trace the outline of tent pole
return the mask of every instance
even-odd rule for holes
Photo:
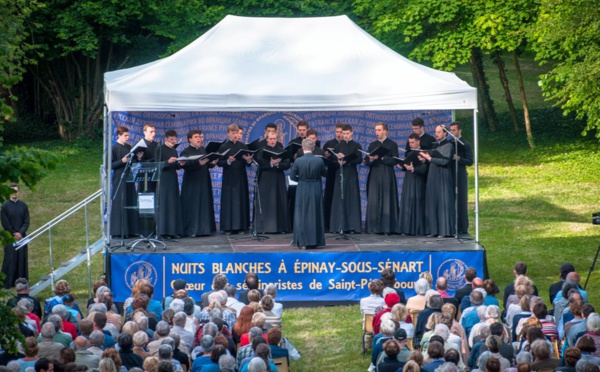
[[[104,114],[104,152],[103,156],[104,162],[102,166],[102,187],[104,191],[103,216],[102,220],[104,225],[102,230],[104,235],[105,245],[106,250],[110,245],[110,215],[112,206],[111,199],[111,166],[112,162],[111,143],[111,139],[112,117],[111,113],[105,105]]]
[[[474,160],[475,172],[474,176],[475,190],[475,241],[479,244],[479,175],[478,152],[478,134],[477,113],[477,109],[473,109],[473,127],[474,149]]]

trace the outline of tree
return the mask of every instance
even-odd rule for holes
[[[40,103],[34,106],[42,109],[49,106],[56,118],[59,134],[67,141],[78,136],[93,136],[101,126],[103,95],[103,74],[107,71],[138,65],[156,60],[160,56],[164,56],[174,53],[192,41],[228,14],[271,16],[295,16],[344,11],[339,2],[327,2],[322,0],[257,2],[253,1],[180,0],[170,1],[157,0],[137,1],[88,0],[69,2],[58,0],[48,0],[43,8],[33,14],[36,22],[45,26],[35,30],[35,39],[44,52],[44,57],[30,72],[34,80],[31,86],[40,91],[33,96],[40,97]],[[51,105],[44,105],[48,100]]]
[[[35,96],[40,97],[41,103],[35,107],[50,107],[55,117],[61,137],[68,140],[81,136],[93,136],[101,128],[103,76],[104,72],[150,61],[165,53],[171,40],[192,30],[199,30],[215,21],[215,10],[206,7],[202,0],[178,0],[169,2],[157,0],[139,2],[131,0],[115,1],[110,0],[65,2],[61,0],[50,0],[33,14],[35,21],[44,27],[34,28],[34,38],[44,53],[37,66],[29,69],[33,79],[32,87],[38,90]]]
[[[486,50],[495,54],[506,95],[508,100],[510,96],[507,79],[503,77],[503,62],[498,55],[499,51],[506,51],[511,54],[516,71],[523,108],[527,139],[530,147],[535,147],[531,126],[527,101],[518,55],[518,48],[522,47],[526,42],[529,31],[538,14],[537,0],[515,0],[510,2],[498,1],[493,1],[486,3],[485,10],[475,20],[474,24],[481,32],[480,45]],[[513,103],[509,101],[509,106]],[[518,127],[514,127],[517,132]]]
[[[586,135],[588,131],[596,130],[595,136],[600,139],[600,101],[597,96],[600,89],[600,8],[596,2],[584,0],[541,0],[540,14],[534,29],[533,48],[536,53],[536,58],[543,64],[553,62],[553,67],[549,72],[541,76],[541,86],[545,97],[561,107],[565,115],[572,112],[576,113],[577,120],[587,118],[587,125],[582,134]]]
[[[14,109],[13,102],[16,97],[11,93],[11,88],[21,81],[25,68],[25,64],[32,62],[25,57],[26,53],[34,50],[33,45],[28,42],[28,26],[27,22],[32,11],[39,6],[34,0],[0,0],[0,9],[2,9],[2,15],[0,19],[0,65],[0,114],[4,120],[9,120],[14,113]]]
[[[457,65],[469,63],[478,92],[479,106],[490,129],[495,130],[497,118],[489,92],[489,88],[483,66],[483,55],[480,48],[479,41],[481,37],[480,32],[473,25],[474,20],[484,8],[483,2],[463,0],[450,1],[440,0],[415,0],[372,2],[368,0],[355,0],[355,13],[371,21],[372,25],[372,32],[376,35],[382,34],[404,36],[402,42],[407,43],[412,43],[413,47],[408,57],[421,61],[426,60],[431,61],[434,68],[445,70],[453,70]]]

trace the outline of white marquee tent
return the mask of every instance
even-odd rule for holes
[[[105,73],[105,103],[108,113],[120,111],[322,111],[413,110],[473,110],[476,201],[476,240],[478,241],[477,127],[476,122],[477,99],[476,90],[452,73],[440,71],[420,65],[405,58],[375,39],[345,16],[310,18],[254,18],[229,15],[198,39],[171,56],[141,66]],[[110,129],[104,131],[109,149]]]

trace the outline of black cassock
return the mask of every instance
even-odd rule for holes
[[[413,163],[414,171],[408,171],[403,168],[404,174],[400,205],[399,222],[397,232],[402,234],[413,235],[426,235],[425,203],[426,183],[426,177],[428,170],[428,165],[421,162],[419,163]],[[405,154],[407,158],[411,153],[410,151]]]
[[[381,146],[389,149],[389,153],[381,158],[371,162],[368,156],[365,159],[366,165],[370,167],[367,183],[367,196],[366,229],[366,233],[391,233],[396,232],[398,223],[398,204],[397,183],[394,170],[395,164],[393,157],[398,157],[398,145],[387,137],[384,141],[374,141],[369,145],[368,152],[370,153]]]
[[[466,167],[473,165],[473,156],[470,144],[465,139],[461,137],[460,140],[464,144],[457,143],[458,161],[458,188],[457,199],[458,215],[458,233],[467,233],[469,225],[468,214],[468,175]],[[454,185],[456,185],[456,175],[455,171],[456,167],[456,163],[453,159],[451,162]],[[453,147],[453,155],[455,150],[454,148],[455,142],[451,140]]]
[[[143,149],[143,155],[141,161],[144,162],[152,162],[156,161],[155,158],[156,151],[158,147],[158,143],[155,141],[150,141],[143,139],[147,147]],[[139,190],[146,192],[155,192],[156,190],[157,182],[148,180],[147,183],[147,189],[145,182],[140,182],[138,186]]]
[[[360,232],[362,231],[361,220],[361,216],[360,193],[357,167],[362,161],[362,153],[358,150],[363,148],[356,142],[352,140],[348,142],[342,140],[335,149],[335,153],[343,153],[346,157],[353,153],[357,154],[357,158],[349,162],[346,162],[342,168],[337,162],[331,164],[337,168],[336,175],[336,181],[334,185],[334,191],[332,203],[329,229],[333,232]],[[341,172],[343,172],[343,196],[341,185]]]
[[[165,143],[156,149],[155,158],[157,162],[164,162],[161,169],[158,188],[157,207],[157,235],[181,235],[183,229],[181,209],[181,203],[179,195],[179,187],[177,171],[180,167],[179,162],[168,164],[168,159],[172,157],[178,157],[177,150],[173,147],[169,147]]]
[[[285,170],[290,169],[290,159],[281,160],[278,167],[272,167],[270,163],[270,158],[265,158],[262,150],[254,156],[259,165],[258,183],[260,206],[258,203],[258,198],[255,202],[254,214],[255,218],[255,227],[258,232],[271,233],[278,233],[290,231],[290,225],[288,207],[288,197],[286,187],[286,181]],[[264,146],[263,150],[267,150],[278,153],[283,151],[283,146],[277,143],[275,147]]]
[[[209,169],[215,166],[211,162],[201,165],[199,160],[191,160],[184,163],[183,167],[184,171],[181,192],[181,203],[183,222],[184,226],[183,230],[183,234],[187,236],[194,236],[209,235],[215,232],[216,228],[211,177]],[[207,154],[204,147],[196,148],[190,145],[180,153],[182,157],[187,157]]]
[[[312,154],[305,154],[301,157],[296,159],[290,173],[290,178],[298,183],[296,197],[296,206],[294,219],[293,240],[292,244],[298,246],[321,246],[325,245],[325,236],[322,187],[321,178],[326,175],[326,167],[322,159]]]
[[[325,178],[324,206],[325,226],[327,231],[329,230],[329,226],[331,214],[331,206],[332,204],[334,187],[336,182],[336,176],[337,168],[334,166],[330,166],[328,161],[327,164],[327,174]],[[335,137],[334,139],[327,141],[323,147],[323,151],[328,151],[329,147],[334,149],[340,142]],[[335,159],[335,156],[331,155],[330,159]]]
[[[290,225],[294,226],[293,225],[294,219],[294,215],[296,196],[296,185],[288,185],[288,204],[290,219]],[[321,156],[325,153],[323,150],[316,146],[313,151],[313,155],[317,155]],[[304,155],[304,152],[302,148],[299,148],[295,155],[296,159]]]
[[[434,136],[427,134],[429,133],[424,133],[424,134],[420,136],[420,149],[427,150],[433,149],[437,142]],[[407,152],[411,150],[409,144],[408,139],[405,146],[406,153]]]
[[[122,158],[132,150],[132,145],[116,143],[112,146],[112,171],[113,169],[112,190],[113,195],[110,224],[111,222],[110,230],[112,236],[126,236],[139,235],[139,215],[137,207],[137,194],[134,182],[126,182],[131,170],[129,167],[126,174],[124,173],[127,163],[122,163]]]
[[[28,279],[28,249],[27,245],[23,246],[18,250],[11,244],[4,247],[4,255],[2,267],[2,271],[6,276],[4,283],[4,287],[8,289],[14,286],[16,279],[23,277]],[[26,204],[20,200],[15,201],[9,200],[2,205],[1,212],[1,221],[3,229],[7,231],[12,235],[18,232],[24,238],[30,222],[28,208]]]
[[[226,157],[218,161],[218,165],[223,168],[220,211],[220,230],[225,231],[231,231],[248,230],[250,218],[249,211],[249,198],[248,179],[245,167],[250,166],[244,159],[234,161],[229,165],[227,161],[228,157],[236,154],[239,150],[248,148],[244,143],[227,141],[219,149],[220,153],[229,150]]]
[[[443,140],[435,149],[440,153],[442,157],[432,157],[428,172],[426,192],[426,212],[427,230],[429,234],[441,236],[451,236],[455,234],[455,210],[453,184],[450,164],[452,155],[453,145],[447,140]]]

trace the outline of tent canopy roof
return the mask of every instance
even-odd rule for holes
[[[310,18],[254,18],[229,15],[198,39],[171,56],[144,65],[105,73],[105,101],[110,111],[293,111],[475,109],[477,105],[476,90],[452,73],[435,70],[408,60],[376,40],[345,16]]]

